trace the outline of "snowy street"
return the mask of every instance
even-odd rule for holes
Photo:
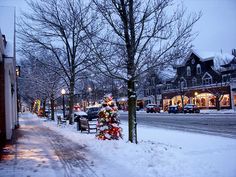
[[[203,114],[185,114],[181,113],[177,114],[159,113],[147,113],[143,111],[138,111],[137,114],[137,120],[138,124],[154,126],[155,127],[167,128],[177,130],[187,131],[201,133],[205,134],[209,134],[227,137],[230,137],[236,139],[236,118],[235,120],[236,114],[234,113],[226,113],[228,114],[217,113],[217,111],[211,113]],[[120,112],[120,119],[123,120],[127,120],[128,116],[127,112]]]
[[[80,132],[76,130],[76,125],[70,125],[58,126],[56,122],[43,119],[29,113],[25,113],[21,115],[20,122],[21,126],[18,132],[17,144],[13,145],[13,149],[8,148],[8,154],[3,161],[0,162],[0,176],[3,177],[57,177],[63,176],[68,177],[85,177],[89,176],[104,177],[198,177],[235,177],[236,173],[236,140],[231,138],[187,132],[159,128],[150,126],[138,125],[138,138],[139,142],[137,145],[127,142],[127,124],[122,120],[122,124],[124,139],[117,141],[107,141],[97,140],[94,133],[89,134]]]

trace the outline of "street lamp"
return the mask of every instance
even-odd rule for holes
[[[20,104],[19,90],[18,87],[18,77],[20,77],[20,66],[16,66],[16,88],[17,92],[16,96],[17,102],[17,123],[16,128],[19,128],[19,118]]]
[[[91,87],[88,87],[89,97],[89,104],[90,106],[90,101],[92,101],[91,95],[92,89]]]
[[[63,118],[65,118],[65,105],[64,96],[66,92],[64,88],[63,90],[62,88],[61,93],[63,97]]]

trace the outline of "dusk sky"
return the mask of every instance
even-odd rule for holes
[[[221,49],[225,53],[231,53],[231,49],[236,48],[236,0],[176,0],[178,1],[182,1],[187,8],[189,12],[197,12],[202,11],[203,14],[201,19],[195,24],[194,31],[199,33],[199,34],[192,44],[196,47],[195,48],[201,51],[212,52],[221,52]],[[9,5],[17,7],[17,14],[20,14],[19,9],[24,10],[26,6],[24,0],[0,0],[0,5],[9,6]]]

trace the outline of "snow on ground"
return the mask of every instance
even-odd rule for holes
[[[128,142],[127,122],[122,122],[123,132],[124,136],[123,140],[117,141],[103,141],[95,139],[95,134],[80,133],[76,129],[76,125],[57,126],[55,122],[50,121],[46,121],[42,123],[51,129],[68,138],[82,145],[87,146],[89,153],[88,159],[94,161],[94,168],[97,174],[104,174],[108,177],[123,177],[127,176],[132,177],[209,177],[236,177],[236,140],[234,139],[208,135],[170,130],[145,126],[138,126],[138,136],[139,142],[137,145]]]

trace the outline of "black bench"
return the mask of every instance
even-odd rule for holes
[[[88,119],[84,118],[81,118],[79,119],[80,127],[81,132],[86,131],[89,133],[90,133],[90,130],[95,130],[97,133],[97,128],[95,123],[89,123]]]
[[[66,120],[64,118],[63,120],[61,116],[57,116],[57,124],[60,125],[62,124],[66,124]]]

